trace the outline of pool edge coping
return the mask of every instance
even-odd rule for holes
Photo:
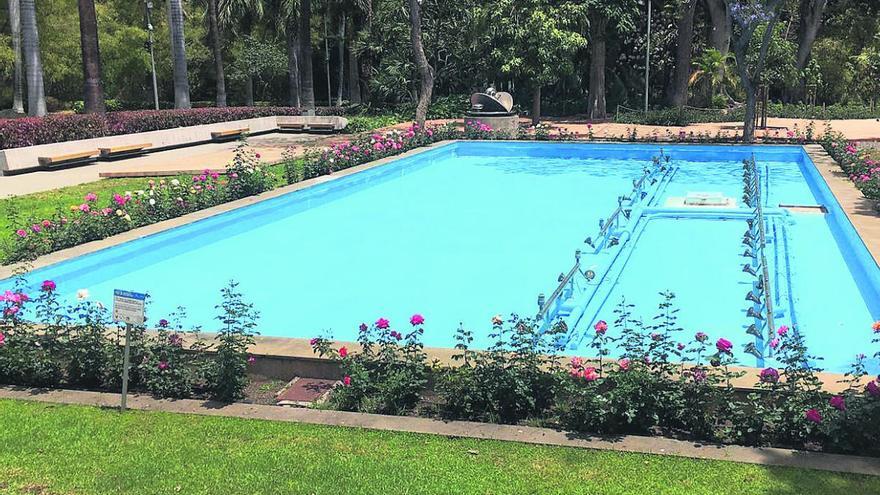
[[[224,404],[196,399],[163,400],[140,394],[131,394],[128,399],[128,407],[132,410],[284,422],[441,436],[448,437],[511,442],[558,447],[670,456],[704,460],[733,462],[874,476],[880,476],[880,458],[806,451],[769,447],[751,447],[688,441],[668,438],[627,435],[608,437],[586,435],[549,428],[459,421],[444,421],[430,418],[386,415],[241,403]],[[118,408],[120,395],[115,393],[57,389],[41,389],[0,386],[0,399],[109,408]]]

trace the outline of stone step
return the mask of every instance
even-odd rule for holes
[[[276,403],[283,406],[302,407],[308,407],[313,404],[323,402],[328,397],[334,386],[340,383],[338,380],[333,380],[309,378],[295,377],[276,395]]]

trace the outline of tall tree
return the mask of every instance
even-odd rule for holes
[[[209,33],[214,61],[214,66],[216,82],[216,107],[227,107],[227,98],[225,82],[225,75],[222,50],[222,46],[218,8],[218,0],[207,0],[207,12],[209,28]]]
[[[183,11],[182,0],[168,0],[168,15],[171,40],[171,49],[173,65],[173,75],[175,108],[182,109],[187,109],[191,108],[185,41],[184,30],[184,15]]]
[[[731,22],[729,14],[728,0],[706,0],[706,5],[710,23],[709,40],[710,46],[722,54],[727,54],[729,50],[731,33]]]
[[[218,4],[218,12],[220,30],[231,32],[234,38],[247,48],[256,46],[260,44],[259,40],[251,36],[255,25],[266,19],[267,0],[221,0]],[[259,54],[251,51],[245,55],[248,60],[245,64],[239,63],[239,70],[244,64],[248,69],[238,71],[238,75],[244,77],[245,105],[250,106],[254,105],[254,68],[258,65],[265,65]],[[271,14],[280,13],[284,7],[276,7]],[[274,16],[275,23],[281,20],[279,16]],[[272,9],[273,5],[269,2],[268,6]]]
[[[577,31],[586,21],[584,10],[573,2],[551,2],[547,0],[498,0],[489,13],[488,24],[496,28],[491,57],[504,75],[523,81],[532,89],[532,107],[531,116],[533,125],[539,123],[541,115],[541,93],[544,86],[555,83],[563,76],[570,74],[574,71],[572,56],[577,50],[586,46],[586,39]]]
[[[357,53],[354,45],[355,33],[358,24],[357,19],[357,14],[353,13],[351,17],[350,27],[347,31],[347,38],[346,42],[347,46],[348,74],[348,79],[349,101],[353,104],[361,104],[360,76],[359,75],[359,62]]]
[[[743,141],[748,142],[754,142],[755,132],[756,102],[757,87],[761,83],[767,54],[775,27],[778,21],[782,5],[785,0],[731,0],[730,7],[730,14],[735,28],[733,32],[733,49],[737,64],[737,68],[746,98],[746,107],[743,131]],[[763,38],[760,44],[759,52],[753,63],[749,63],[749,48],[753,37],[759,26],[764,26]]]
[[[342,106],[344,95],[344,68],[346,64],[345,49],[345,43],[346,37],[345,32],[347,20],[347,14],[344,9],[340,13],[337,43],[338,60],[337,91],[337,95],[336,102],[337,106]]]
[[[13,101],[12,108],[13,112],[20,114],[24,113],[24,99],[23,68],[21,38],[21,21],[20,4],[19,0],[8,0],[9,19],[11,31],[11,37],[13,53]]]
[[[606,103],[606,86],[605,82],[607,37],[609,27],[614,28],[623,33],[634,30],[634,20],[639,14],[637,0],[587,0],[583,3],[589,8],[589,39],[591,46],[589,82],[589,95],[587,112],[590,119],[602,119],[607,116]]]
[[[805,86],[806,82],[803,72],[806,68],[809,60],[811,51],[821,25],[824,11],[827,4],[827,0],[800,0],[799,7],[799,16],[796,59],[795,67],[801,75],[801,80],[797,92],[797,98],[802,100],[805,95]]]
[[[694,17],[697,0],[679,0],[678,4],[677,33],[677,38],[674,69],[668,92],[668,105],[681,108],[687,104],[688,96],[688,83],[691,70],[691,62],[693,47]]]
[[[46,102],[44,90],[43,71],[36,12],[35,0],[21,0],[20,4],[21,12],[22,43],[23,57],[25,62],[28,103],[28,114],[32,116],[43,116],[47,114]]]
[[[310,113],[314,113],[315,107],[314,80],[312,57],[311,32],[311,0],[300,0],[299,32],[300,48],[300,57],[299,61],[301,78],[300,85],[302,96],[302,106]]]
[[[421,19],[420,6],[421,0],[408,0],[409,6],[410,31],[414,60],[419,76],[419,83],[418,100],[416,108],[416,122],[420,127],[424,127],[427,115],[428,108],[432,97],[434,81],[434,72],[426,57],[422,41]]]
[[[80,30],[80,39],[84,85],[84,112],[89,113],[105,113],[105,106],[99,45],[97,19],[94,0],[78,0],[78,6]]]

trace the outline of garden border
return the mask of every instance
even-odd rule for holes
[[[136,410],[300,423],[330,426],[437,435],[448,437],[517,442],[529,444],[609,451],[664,455],[698,459],[723,461],[880,476],[880,458],[821,453],[784,449],[711,444],[658,437],[627,435],[612,437],[587,436],[546,428],[458,421],[445,421],[416,417],[384,415],[239,403],[227,404],[193,399],[161,400],[144,395],[136,394],[128,396],[128,408]],[[50,403],[117,408],[120,399],[119,394],[58,389],[54,390],[1,386],[0,399],[20,400]]]

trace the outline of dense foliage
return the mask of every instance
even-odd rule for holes
[[[772,340],[779,368],[767,367],[748,377],[756,380],[750,392],[736,387],[733,380],[744,380],[746,372],[732,369],[737,360],[729,340],[699,332],[691,335],[678,326],[673,294],[667,293],[655,319],[636,318],[632,306],[621,301],[612,324],[601,320],[594,326],[590,348],[596,359],[558,356],[554,342],[565,329],[558,325],[542,332],[540,323],[514,315],[506,320],[499,315],[492,318],[488,350],[471,350],[472,332],[459,328],[454,365],[428,363],[420,342],[425,318],[418,313],[409,320],[410,332],[381,317],[371,327],[361,323],[358,341],[362,350],[335,347],[326,337],[311,340],[315,352],[338,361],[345,376],[331,398],[331,405],[341,410],[408,414],[414,411],[450,419],[511,423],[539,423],[581,433],[663,435],[746,445],[773,445],[880,456],[880,437],[873,425],[880,420],[880,385],[866,376],[864,355],[858,356],[846,379],[846,390],[837,394],[826,393],[817,377],[816,357],[809,354],[796,328],[780,327]],[[619,358],[609,359],[612,346],[623,351]],[[880,324],[875,324],[874,333],[880,332]]]
[[[608,107],[611,114],[618,104],[640,109],[643,99],[647,22],[646,1],[425,0],[421,8],[425,51],[436,75],[436,95],[462,94],[494,84],[513,92],[518,102],[530,99],[535,80],[545,85],[543,96],[547,112],[585,113],[595,40],[607,43],[605,74]],[[880,71],[880,4],[873,0],[829,1],[819,16],[822,25],[814,41],[800,36],[802,20],[824,2],[793,0],[784,3],[780,21],[771,34],[766,77],[772,99],[786,102],[815,99],[816,104],[851,103],[876,104]],[[353,2],[317,2],[312,7],[314,84],[317,101],[326,104],[335,100],[342,85],[344,99],[375,104],[414,102],[416,83],[405,3],[389,0]],[[285,17],[289,2],[262,0],[250,2],[220,2],[221,52],[225,63],[230,104],[244,104],[248,99],[247,83],[255,100],[287,103],[288,84],[285,54]],[[152,89],[143,2],[103,0],[96,3],[105,93],[112,109],[150,108]],[[82,98],[82,76],[76,3],[62,0],[41,0],[37,8],[41,47],[50,111],[73,106]],[[681,17],[680,0],[653,0],[649,102],[654,106],[666,101],[675,67]],[[196,105],[211,105],[215,96],[215,74],[205,1],[184,0],[186,51],[192,99]],[[730,41],[713,34],[730,29],[725,20],[714,20],[709,4],[728,5],[728,0],[697,2],[692,18],[694,36],[689,45],[692,73],[706,68],[698,62],[710,49],[726,55]],[[166,9],[159,3],[152,11],[160,98],[164,107],[172,100],[170,39]],[[714,106],[713,96],[721,96],[721,105],[743,98],[735,78],[721,78],[713,88],[705,78],[690,87],[690,104],[703,107]],[[6,9],[0,11],[4,26],[0,46],[0,103],[9,106],[13,63]],[[594,33],[595,19],[587,22],[583,11],[608,19],[606,33]],[[360,87],[352,97],[351,80]],[[799,59],[805,47],[806,63]],[[736,73],[730,64],[727,75]]]
[[[17,287],[0,295],[0,383],[29,386],[86,388],[116,391],[121,388],[123,342],[125,331],[112,320],[109,309],[100,302],[90,300],[87,289],[78,290],[76,302],[69,304],[58,297],[56,283],[51,280],[42,281],[37,294],[27,294],[27,282],[22,275],[17,281]],[[222,291],[219,320],[223,323],[223,329],[213,341],[205,340],[197,329],[183,326],[186,316],[182,307],[174,314],[156,321],[155,331],[147,332],[144,327],[134,327],[130,333],[130,390],[147,392],[161,398],[180,398],[203,396],[225,401],[241,399],[247,382],[247,367],[255,359],[247,354],[257,317],[250,304],[244,303],[233,282]]]

